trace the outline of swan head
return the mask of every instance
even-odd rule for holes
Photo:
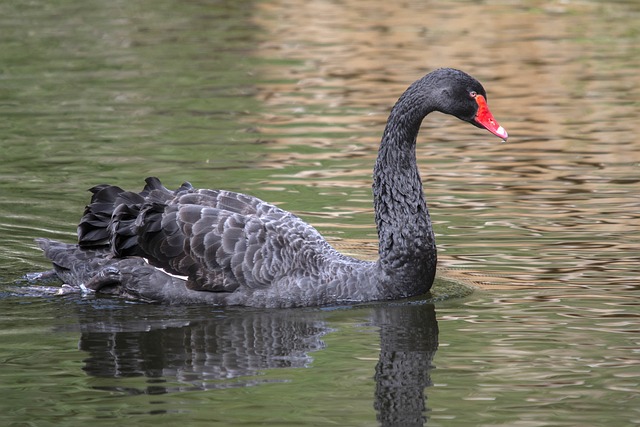
[[[508,138],[507,132],[494,118],[488,107],[486,92],[481,83],[469,75],[459,70],[448,68],[443,68],[435,71],[425,76],[424,80],[432,88],[436,87],[436,110],[452,115],[477,127],[485,129],[504,140]]]

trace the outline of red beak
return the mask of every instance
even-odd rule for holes
[[[481,95],[476,95],[475,99],[478,105],[478,110],[475,118],[475,122],[486,129],[493,134],[501,138],[506,141],[508,137],[508,135],[505,129],[497,123],[489,109],[486,102],[485,98]]]

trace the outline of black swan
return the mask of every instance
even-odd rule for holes
[[[53,264],[55,274],[70,286],[137,299],[178,304],[197,303],[262,307],[315,306],[402,298],[426,293],[432,286],[436,269],[436,245],[416,161],[416,140],[423,118],[433,110],[449,114],[507,140],[507,133],[494,119],[486,104],[486,92],[479,82],[462,71],[446,68],[435,70],[413,83],[399,99],[391,111],[380,145],[373,175],[374,208],[379,241],[379,261],[367,262],[342,255],[329,245],[315,229],[293,214],[252,196],[221,190],[199,190],[186,183],[174,191],[167,190],[157,178],[147,178],[145,188],[139,193],[125,191],[113,185],[99,185],[90,189],[93,194],[78,227],[79,245],[72,245],[41,239],[36,240]]]

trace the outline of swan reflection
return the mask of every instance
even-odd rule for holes
[[[147,377],[146,388],[98,387],[133,394],[153,394],[254,385],[270,381],[259,377],[263,370],[283,368],[303,368],[312,366],[314,352],[325,348],[323,337],[332,330],[327,319],[332,313],[320,310],[215,310],[209,307],[166,307],[143,304],[118,310],[81,310],[80,315],[80,349],[88,353],[83,369],[93,377],[110,378]],[[381,304],[359,310],[366,310],[372,326],[378,329],[380,336],[380,355],[372,376],[376,383],[373,406],[382,425],[423,425],[426,421],[426,401],[425,388],[432,385],[430,374],[433,359],[438,346],[438,328],[433,304]]]
[[[438,327],[433,304],[409,305],[398,304],[378,307],[373,312],[373,323],[380,327],[380,356],[375,371],[376,390],[374,404],[378,419],[383,426],[420,426],[426,422],[426,401],[425,388],[432,385],[430,373],[433,368],[433,359],[438,347]]]
[[[252,377],[266,369],[281,368],[300,368],[308,366],[313,360],[309,353],[325,347],[322,338],[329,330],[317,312],[257,311],[239,311],[227,310],[217,313],[210,308],[194,309],[140,305],[134,310],[122,310],[110,312],[107,318],[99,312],[100,320],[92,319],[96,314],[89,311],[84,313],[89,317],[81,320],[81,334],[79,348],[90,354],[84,361],[84,369],[88,374],[98,377],[135,377],[162,378],[185,385],[177,389],[168,387],[166,392],[190,389],[207,389],[252,384],[260,381]],[[221,381],[243,377],[249,377],[247,381],[231,382]],[[153,390],[157,393],[159,383],[153,383]]]

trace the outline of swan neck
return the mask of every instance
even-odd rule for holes
[[[410,87],[394,107],[388,120],[375,164],[373,188],[375,216],[379,241],[380,266],[385,273],[393,278],[393,282],[409,282],[414,286],[430,287],[435,272],[436,252],[434,236],[416,159],[416,142],[421,123],[425,116],[433,110],[427,99],[414,99]]]

